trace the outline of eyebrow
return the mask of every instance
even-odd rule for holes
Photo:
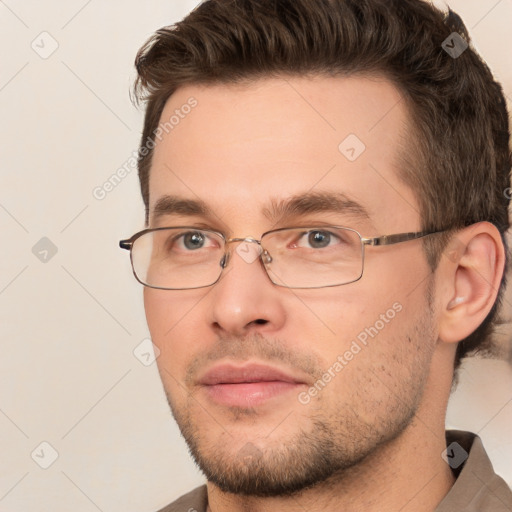
[[[268,219],[273,222],[281,221],[285,219],[301,216],[313,213],[334,213],[348,215],[363,220],[370,220],[370,217],[365,207],[360,204],[343,193],[323,192],[309,192],[304,194],[300,194],[287,199],[283,199],[277,200],[273,198],[270,201],[270,205],[262,210],[263,215]]]
[[[343,193],[323,192],[308,192],[285,199],[271,198],[268,206],[262,209],[262,213],[270,222],[277,223],[290,218],[294,218],[313,213],[334,213],[347,215],[362,220],[371,220],[366,208]],[[158,199],[152,211],[154,221],[169,215],[198,216],[214,218],[218,217],[206,203],[199,199],[189,199],[172,195],[165,195]]]
[[[187,199],[171,195],[164,195],[157,201],[153,209],[153,219],[156,220],[163,216],[168,215],[201,216],[207,217],[212,215],[213,213],[206,203],[200,200]]]

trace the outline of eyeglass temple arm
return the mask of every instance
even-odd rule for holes
[[[440,233],[442,231],[431,232],[425,231],[420,232],[414,232],[386,235],[378,237],[372,238],[362,238],[363,244],[368,245],[375,246],[390,245],[403,242],[420,238],[428,235]]]
[[[119,247],[123,249],[130,250],[132,246],[132,242],[129,240],[121,240],[119,243]]]

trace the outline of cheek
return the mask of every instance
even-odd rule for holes
[[[340,316],[337,335],[325,340],[321,355],[325,365],[323,374],[307,392],[311,401],[311,407],[320,414],[321,411],[343,410],[350,416],[349,410],[357,411],[358,420],[369,425],[373,423],[376,417],[385,418],[388,411],[403,408],[404,404],[412,407],[422,392],[431,355],[432,339],[429,335],[430,322],[427,314],[418,317],[417,311],[396,302],[389,307],[368,311],[357,320],[349,317]]]
[[[153,343],[160,349],[162,349],[162,337],[168,323],[168,318],[169,304],[160,291],[145,287],[144,290],[144,304],[147,323],[150,331]]]
[[[408,355],[402,354],[402,350],[408,351],[410,342],[407,338],[418,312],[415,307],[409,307],[408,303],[412,300],[420,300],[421,289],[417,289],[418,296],[410,297],[394,288],[381,279],[382,287],[375,288],[369,280],[357,282],[342,288],[325,289],[322,297],[303,296],[301,302],[307,307],[291,313],[290,320],[294,324],[293,332],[303,345],[299,348],[306,353],[313,351],[322,362],[323,370],[336,374],[336,382],[343,387],[360,378],[359,370],[363,370],[363,376],[372,369],[380,368],[386,375],[386,379],[391,378],[389,374],[397,371],[389,369],[400,361],[404,362]],[[290,304],[289,312],[294,311]]]
[[[309,294],[302,293],[286,306],[289,318],[294,325],[294,331],[298,331],[306,338],[317,337],[320,342],[310,345],[320,350],[330,347],[335,350],[343,350],[346,343],[379,320],[380,314],[384,313],[393,306],[392,293],[386,293],[386,284],[376,288],[373,283],[366,279],[344,286],[321,289]]]
[[[368,296],[373,300],[377,300],[377,297],[386,297],[391,304],[409,295],[425,281],[431,274],[431,270],[427,262],[420,240],[399,244],[366,249],[363,279],[373,290],[373,295]]]
[[[144,293],[144,303],[147,322],[150,332],[152,341],[160,352],[157,361],[159,368],[164,368],[174,375],[183,357],[181,348],[187,347],[186,338],[184,343],[179,343],[179,339],[183,339],[183,329],[186,329],[187,319],[187,310],[190,315],[190,306],[187,308],[182,299],[177,294],[181,292],[175,292],[168,290],[157,290],[149,288],[145,288]]]
[[[176,290],[158,290],[145,287],[144,292],[144,304],[147,323],[156,344],[172,338],[172,333],[179,331],[181,322],[194,315],[196,310],[200,309],[201,296],[194,294],[190,291]]]

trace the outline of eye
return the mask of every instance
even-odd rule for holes
[[[318,230],[314,230],[303,233],[295,244],[294,243],[295,247],[306,247],[316,249],[322,249],[330,246],[340,242],[341,240],[339,237],[328,231]]]
[[[203,247],[206,239],[205,234],[198,232],[194,233],[188,233],[184,234],[181,238],[184,246],[188,249],[194,250]]]
[[[186,251],[195,251],[206,248],[210,248],[215,245],[215,241],[204,232],[200,231],[188,231],[190,232],[185,232],[173,237],[169,242],[170,249],[174,249]]]

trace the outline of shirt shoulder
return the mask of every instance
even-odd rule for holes
[[[207,489],[205,484],[184,495],[172,503],[157,512],[206,512],[207,502]]]
[[[512,512],[512,492],[504,480],[495,473],[490,460],[484,448],[480,437],[473,433],[454,430],[446,431],[447,450],[447,459],[457,479],[449,492],[434,512]],[[466,461],[455,467],[462,458]]]

